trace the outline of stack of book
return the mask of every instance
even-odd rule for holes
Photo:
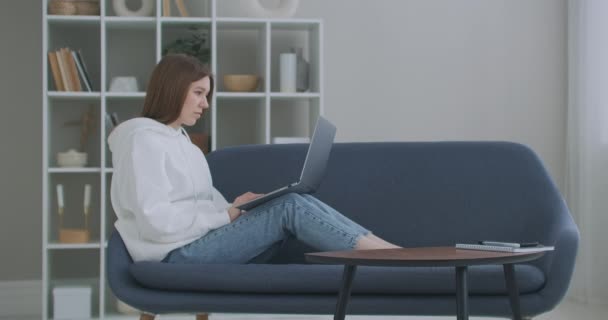
[[[62,48],[57,51],[48,51],[49,63],[53,78],[56,91],[92,91],[92,86],[88,72],[80,51],[74,51],[69,48]]]
[[[459,243],[455,245],[456,248],[461,249],[473,250],[494,251],[507,252],[518,253],[529,252],[550,251],[554,250],[554,246],[545,246],[536,242],[532,243],[513,243],[509,242],[487,241],[481,241],[477,244],[463,244]]]

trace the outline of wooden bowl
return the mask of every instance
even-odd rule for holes
[[[251,92],[256,90],[258,86],[259,78],[257,75],[243,74],[227,74],[229,75],[224,75],[223,80],[224,85],[227,91],[238,92]]]

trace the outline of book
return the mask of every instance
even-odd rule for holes
[[[87,65],[82,57],[82,51],[81,53],[79,49],[78,51],[74,51],[75,54],[78,62],[82,68],[82,72],[84,75],[83,81],[85,82],[87,87],[92,89],[88,91],[93,91],[93,85],[91,81],[91,77],[89,74],[89,70],[87,69]]]
[[[58,62],[56,52],[52,51],[48,52],[49,63],[56,91],[65,91],[65,89],[62,80]]]
[[[163,15],[164,17],[168,17],[171,16],[171,5],[170,0],[163,0]]]
[[[533,247],[522,247],[516,248],[518,247],[500,246],[496,246],[477,244],[461,244],[459,243],[454,246],[458,249],[474,250],[493,251],[507,252],[516,253],[535,252],[548,251],[553,251],[555,247],[551,246],[546,246],[540,245]]]
[[[85,71],[84,67],[81,61],[77,52],[73,51],[71,51],[72,56],[74,60],[78,71],[79,77],[82,82],[87,90],[87,91],[91,92],[92,88],[89,77],[88,76]]]
[[[82,91],[82,88],[79,77],[75,61],[72,55],[72,50],[69,48],[64,48],[63,47],[62,52],[65,56],[65,60],[67,61],[69,73],[71,84],[73,91]]]
[[[61,77],[63,85],[64,91],[72,91],[70,84],[67,66],[67,62],[65,61],[62,52],[61,54],[61,50],[57,50],[55,53],[57,59],[59,70]]]

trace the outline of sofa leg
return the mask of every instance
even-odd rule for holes
[[[153,320],[155,319],[155,315],[153,314],[142,313],[140,316],[140,320]]]
[[[209,314],[207,313],[200,313],[196,315],[196,320],[208,320],[209,318]]]

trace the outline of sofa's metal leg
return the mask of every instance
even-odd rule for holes
[[[209,314],[205,313],[200,313],[196,315],[196,320],[208,320],[209,318]]]
[[[142,313],[140,316],[140,320],[153,320],[155,319],[155,315],[153,314]]]

